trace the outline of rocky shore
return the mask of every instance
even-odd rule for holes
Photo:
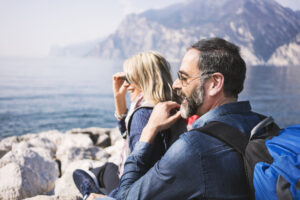
[[[72,177],[72,172],[77,168],[86,169],[101,166],[106,162],[112,162],[118,165],[121,162],[120,155],[123,142],[121,137],[117,128],[112,129],[102,128],[89,128],[85,129],[73,129],[64,133],[55,130],[43,132],[35,134],[29,134],[21,136],[15,136],[6,138],[0,141],[0,200],[16,200],[20,199],[35,200],[39,199],[44,200],[61,200],[82,199],[81,195],[74,184]]]

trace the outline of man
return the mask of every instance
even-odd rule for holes
[[[126,161],[125,168],[121,181],[118,199],[236,199],[248,199],[248,188],[243,163],[242,156],[227,145],[215,138],[195,130],[191,130],[181,135],[179,139],[173,144],[160,161],[154,164],[149,162],[153,148],[151,144],[158,132],[171,126],[181,116],[185,118],[196,114],[201,117],[193,123],[193,128],[199,128],[212,121],[220,121],[238,129],[245,134],[249,134],[251,130],[260,120],[257,114],[252,112],[249,102],[238,102],[238,94],[242,91],[246,70],[245,63],[239,53],[239,48],[233,44],[218,38],[214,38],[199,41],[190,47],[184,57],[178,75],[178,79],[174,82],[173,87],[182,98],[181,106],[174,102],[159,103],[154,109],[147,125],[143,130],[140,140],[136,145],[134,150]],[[180,111],[173,112],[180,107]]]

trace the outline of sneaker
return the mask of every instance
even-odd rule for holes
[[[98,166],[98,168],[93,168],[93,166],[92,162],[86,162],[88,163],[84,163],[83,168],[80,168],[84,171],[90,175],[90,176],[93,180],[97,187],[100,188],[100,185],[98,181],[98,178],[97,178],[99,174],[99,169],[100,171],[101,170],[101,166],[100,168],[100,170]]]
[[[79,169],[78,169],[73,172],[73,179],[76,186],[84,198],[85,199],[87,198],[89,194],[94,193],[101,194],[101,192],[94,181],[92,177],[86,171]]]

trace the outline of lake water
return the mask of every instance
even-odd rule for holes
[[[0,139],[8,136],[39,132],[52,129],[64,131],[74,128],[101,127],[116,127],[116,122],[114,116],[114,106],[112,90],[112,75],[116,72],[122,70],[122,61],[107,61],[99,59],[59,58],[0,58]],[[293,124],[300,123],[300,80],[298,77],[300,73],[300,67],[248,67],[247,77],[244,90],[240,96],[240,100],[250,100],[252,104],[253,110],[263,113],[267,115],[272,115],[277,123],[282,127]],[[177,70],[178,64],[174,64],[173,75]]]

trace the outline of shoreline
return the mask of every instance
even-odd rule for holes
[[[98,167],[107,162],[112,162],[118,165],[121,163],[121,149],[123,145],[123,141],[118,128],[108,128],[93,127],[83,129],[77,128],[62,132],[55,130],[46,131],[32,134],[27,134],[20,136],[11,136],[0,140],[0,199],[12,200],[21,199],[28,199],[32,200],[39,199],[45,200],[56,199],[82,199],[81,195],[74,183],[72,178],[72,174],[75,169],[88,169],[92,167]]]

